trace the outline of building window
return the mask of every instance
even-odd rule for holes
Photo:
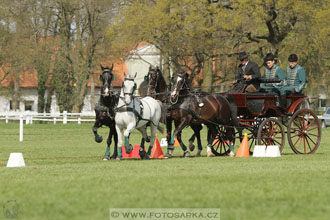
[[[13,103],[11,99],[9,102],[10,107],[9,105],[9,110],[14,110],[13,107]]]
[[[32,111],[33,110],[33,106],[34,102],[32,101],[24,101],[25,112],[26,111]]]
[[[319,99],[319,107],[326,107],[326,99]]]

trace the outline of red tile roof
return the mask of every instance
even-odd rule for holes
[[[113,62],[114,66],[113,72],[115,75],[113,85],[115,87],[120,87],[124,78],[123,75],[124,72],[128,73],[128,70],[124,61],[125,60],[120,60],[122,61],[105,61],[100,63],[104,66],[111,66]],[[37,88],[38,82],[37,72],[38,71],[35,70],[31,71],[24,71],[20,74],[19,79],[19,86],[23,88]],[[0,84],[1,87],[8,87],[13,83],[15,82],[15,77],[11,74],[9,74]],[[95,71],[94,78],[95,85],[96,87],[100,86],[99,75],[101,74],[101,70],[100,66],[97,66]],[[2,79],[5,74],[5,73],[9,68],[4,69],[0,68],[0,79]],[[90,87],[90,79],[88,82],[88,86]],[[49,78],[53,77],[51,76],[51,74]]]

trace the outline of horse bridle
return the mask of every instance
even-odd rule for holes
[[[152,71],[151,69],[148,73],[148,92],[149,94],[149,89],[153,88],[157,88],[158,84],[158,79],[159,75],[157,70],[152,69]],[[151,76],[151,79],[155,81],[155,85],[150,84],[149,76]],[[154,79],[152,76],[152,74],[155,74],[156,76]],[[154,92],[156,92],[155,90]]]
[[[110,88],[112,81],[112,69],[108,68],[104,68],[101,77],[102,75],[102,79],[103,85],[103,91],[104,93],[104,89],[107,88],[109,89],[109,93],[110,92]],[[110,86],[108,82],[108,81],[110,77]],[[107,78],[105,77],[103,77],[103,76],[107,76]],[[103,96],[104,96],[104,94],[100,94]]]
[[[123,83],[122,88],[123,86],[123,92],[124,96],[127,95],[133,96],[133,94],[135,90],[134,87],[132,91],[133,92],[125,93],[124,90],[124,82]],[[124,81],[129,81],[133,81],[134,83],[134,79],[127,78],[126,77]],[[125,98],[123,97],[119,96],[122,98]]]
[[[177,90],[179,92],[183,89],[185,88],[186,84],[186,79],[184,75],[185,74],[177,74],[178,77],[182,77],[183,79],[183,81],[180,88],[178,88],[177,87],[178,82],[177,81],[175,86],[173,86],[173,88],[177,88]],[[171,104],[176,104],[178,102],[179,98],[179,94],[178,94],[176,100],[173,102],[170,96],[170,100]]]

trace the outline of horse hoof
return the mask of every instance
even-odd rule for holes
[[[105,156],[104,155],[103,160],[109,160],[112,159],[108,156]]]
[[[196,157],[201,157],[201,150],[198,150],[197,155],[196,153]]]
[[[119,161],[123,159],[121,157],[117,157],[117,158],[115,159]]]
[[[139,154],[140,158],[143,160],[146,154],[146,152],[145,151],[141,151],[140,149]]]
[[[101,143],[103,141],[103,137],[101,136],[97,137],[99,138],[95,138],[95,140],[97,143]]]
[[[195,147],[194,143],[191,141],[189,141],[189,149],[191,152],[194,151]]]
[[[210,157],[212,154],[211,148],[209,147],[207,147],[207,151],[206,154],[207,152],[207,157]]]
[[[183,157],[183,158],[187,158],[190,157],[190,153],[191,152],[188,151],[184,152]]]
[[[234,157],[235,155],[233,151],[230,151],[228,155],[231,157]]]
[[[166,158],[172,158],[172,154],[167,153],[163,156]]]
[[[125,150],[127,154],[129,154],[133,151],[133,147],[130,143],[128,146],[125,146]]]
[[[150,138],[152,137],[148,136],[147,136],[145,141],[148,143],[150,142]]]

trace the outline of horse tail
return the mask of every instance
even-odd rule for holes
[[[233,97],[232,95],[227,93],[225,96],[225,97],[228,101],[230,105],[231,115],[232,120],[234,127],[238,130],[240,139],[242,138],[242,130],[240,126],[239,127],[239,122],[237,118],[237,113],[238,115],[237,110],[238,112],[237,107],[237,106],[236,102]]]

